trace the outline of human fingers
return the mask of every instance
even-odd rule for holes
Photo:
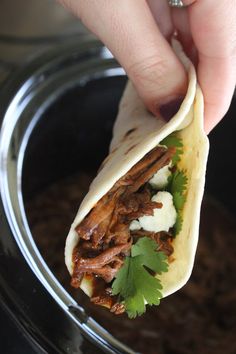
[[[162,34],[166,39],[170,40],[173,34],[174,30],[174,28],[171,16],[171,9],[169,5],[167,0],[158,0],[160,1],[154,0],[147,0],[147,2],[151,10],[152,14],[159,29]]]
[[[197,63],[198,61],[196,48],[194,44],[190,28],[188,11],[186,7],[182,8],[173,8],[172,11],[171,15],[172,17],[173,25],[177,33],[177,37],[178,39],[181,43],[187,56],[191,59],[195,66],[197,67]]]
[[[235,0],[223,0],[219,1],[209,0],[195,0],[187,9],[189,17],[189,24],[192,37],[198,52],[198,65],[197,69],[199,82],[204,94],[205,108],[205,129],[208,134],[223,117],[229,108],[235,86],[236,78],[236,4]]]
[[[80,18],[84,24],[102,40],[111,51],[125,69],[128,75],[133,82],[139,94],[146,104],[149,109],[155,114],[169,102],[184,95],[186,90],[187,82],[185,70],[174,53],[168,42],[163,36],[157,25],[149,7],[146,1],[142,0],[91,0],[87,1],[67,0],[61,0],[65,5],[70,7]],[[160,110],[166,115],[165,109]],[[169,16],[166,13],[161,16]]]

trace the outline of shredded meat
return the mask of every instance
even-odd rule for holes
[[[164,231],[158,232],[157,233],[143,230],[135,230],[130,232],[134,240],[136,240],[141,237],[145,237],[143,236],[149,237],[154,240],[157,244],[158,245],[158,249],[163,252],[168,256],[170,256],[173,252],[174,250],[172,244],[173,236],[169,233]]]
[[[104,306],[109,307],[111,312],[117,315],[124,313],[125,309],[125,308],[124,304],[122,304],[116,301],[117,299],[113,297],[112,296],[112,292],[108,290],[110,290],[110,288],[108,288],[101,294],[92,297],[91,300],[94,304]]]
[[[151,194],[146,185],[144,190],[142,190],[139,194],[138,192],[130,195],[129,198],[125,197],[124,198],[120,200],[119,205],[120,209],[119,212],[121,221],[125,223],[129,223],[133,220],[138,218],[144,215],[153,215],[153,209],[162,207],[162,203],[155,202],[151,201]]]
[[[117,315],[124,313],[125,309],[125,308],[124,304],[122,304],[117,302],[111,307],[110,312],[111,312]]]
[[[127,243],[127,244],[120,245],[112,247],[108,249],[107,249],[95,258],[80,258],[76,264],[76,268],[80,271],[85,272],[88,270],[93,270],[93,269],[102,267],[107,264],[108,264],[113,261],[114,257],[123,252],[126,250],[130,249],[131,245],[131,243]]]
[[[97,296],[92,296],[91,301],[98,304],[105,304],[115,313],[121,313],[125,310],[117,301],[107,302],[110,297],[108,284],[112,281],[124,262],[125,256],[129,255],[132,243],[142,236],[146,236],[155,240],[159,248],[169,256],[174,251],[171,242],[172,238],[170,234],[163,232],[156,233],[152,232],[140,231],[130,232],[129,228],[130,222],[144,215],[153,215],[154,208],[161,208],[163,204],[151,201],[151,193],[150,188],[147,183],[158,170],[169,164],[172,157],[175,152],[174,148],[157,147],[146,155],[121,178],[120,178],[106,195],[102,197],[92,210],[85,218],[75,229],[80,238],[79,243],[74,250],[73,257],[74,269],[71,284],[76,287],[80,286],[83,276],[88,275],[99,278],[103,280],[103,288]]]
[[[92,237],[94,245],[97,245],[105,234],[110,222],[111,217],[116,204],[119,197],[123,192],[124,188],[120,188],[115,192],[106,194],[97,204],[92,210],[89,215],[89,216],[84,219],[75,229],[81,239],[88,240]]]
[[[175,148],[170,148],[165,152],[164,152],[162,156],[156,161],[155,161],[150,165],[148,169],[144,170],[142,174],[130,185],[127,191],[127,193],[131,193],[135,192],[143,185],[149,180],[150,180],[153,175],[163,167],[169,164],[170,161],[175,151]]]

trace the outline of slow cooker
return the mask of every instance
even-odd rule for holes
[[[3,309],[3,316],[10,317],[13,324],[26,340],[24,352],[54,353],[134,353],[135,351],[116,339],[87,313],[59,282],[46,263],[38,249],[28,222],[25,205],[27,201],[47,186],[82,169],[95,174],[99,165],[107,153],[114,120],[116,116],[119,100],[126,81],[125,74],[107,49],[98,41],[86,35],[78,42],[72,40],[43,54],[16,72],[2,85],[0,93],[0,116],[1,124],[0,147],[0,188],[1,192],[0,217],[0,302]],[[234,214],[236,210],[234,184],[236,175],[234,137],[236,122],[234,118],[236,103],[234,99],[227,116],[210,135],[211,146],[206,185],[206,193],[212,195]],[[57,114],[52,114],[56,102],[61,102],[57,108]]]

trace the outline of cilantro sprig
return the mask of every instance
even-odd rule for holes
[[[172,194],[175,207],[177,211],[182,209],[184,205],[186,198],[186,194],[185,194],[187,187],[187,177],[184,170],[178,170],[176,171],[170,175],[168,183],[168,191]]]
[[[178,136],[178,132],[174,132],[167,137],[159,144],[169,147],[175,147],[176,151],[172,159],[172,168],[174,165],[177,170],[170,175],[166,189],[168,191],[172,194],[173,198],[173,202],[177,213],[177,217],[176,222],[174,226],[174,237],[181,231],[183,222],[182,213],[183,208],[186,200],[186,192],[188,179],[184,170],[179,170],[177,165],[180,160],[183,153],[184,146],[183,145],[182,139]]]
[[[167,190],[171,193],[173,197],[173,201],[175,208],[177,212],[177,218],[176,222],[174,226],[174,236],[175,236],[181,231],[182,227],[183,220],[182,217],[182,212],[186,199],[186,193],[188,178],[187,180],[186,172],[183,170],[176,170],[175,172],[171,174],[168,180]]]
[[[168,147],[175,147],[176,149],[176,151],[173,157],[172,158],[172,164],[175,165],[181,160],[181,156],[183,153],[183,145],[182,140],[179,136],[178,138],[178,132],[174,132],[172,133],[161,141],[160,144],[160,145],[164,145]]]
[[[113,295],[119,295],[124,305],[129,318],[134,318],[138,315],[143,314],[146,310],[146,304],[153,305],[158,305],[162,296],[161,290],[162,286],[160,280],[158,279],[150,273],[152,271],[158,274],[169,271],[168,270],[167,256],[162,252],[157,250],[157,246],[156,242],[147,237],[143,237],[138,240],[136,244],[131,247],[131,253],[130,257],[126,257],[124,264],[117,274],[112,286],[112,291]]]

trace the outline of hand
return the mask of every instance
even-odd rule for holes
[[[212,0],[182,0],[187,5],[192,4],[186,8],[178,9],[173,9],[172,15],[173,23],[178,31],[180,39],[184,46],[187,52],[193,53],[194,49],[193,42],[195,43],[198,64],[197,67],[198,81],[203,91],[205,104],[205,129],[207,133],[211,131],[218,122],[223,118],[229,107],[235,87],[236,77],[236,2],[233,0],[222,0],[218,1]]]
[[[167,120],[178,109],[182,97],[186,94],[187,78],[184,69],[171,48],[168,42],[174,31],[178,30],[178,35],[187,53],[197,65],[198,80],[203,91],[205,103],[205,129],[207,133],[220,121],[228,109],[231,101],[236,79],[236,0],[182,0],[189,7],[183,8],[170,8],[166,0],[58,0],[75,13],[89,30],[95,33],[111,51],[126,71],[149,110],[156,114],[160,111]]]

